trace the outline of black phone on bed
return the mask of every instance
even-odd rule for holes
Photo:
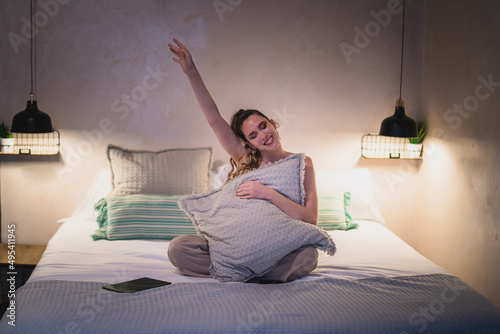
[[[121,293],[133,293],[144,290],[172,284],[171,282],[159,280],[147,277],[142,278],[136,279],[124,282],[103,286],[103,289]]]

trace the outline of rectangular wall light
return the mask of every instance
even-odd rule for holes
[[[422,159],[422,144],[411,144],[409,138],[393,137],[383,136],[371,134],[367,134],[362,137],[361,150],[361,155],[366,158],[375,159]]]

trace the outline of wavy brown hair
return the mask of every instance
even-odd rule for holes
[[[252,115],[258,115],[270,121],[270,119],[259,111],[254,109],[241,109],[233,115],[231,123],[231,128],[236,135],[245,141],[245,153],[235,161],[232,157],[230,160],[231,166],[231,170],[228,174],[227,181],[246,172],[259,167],[262,161],[262,157],[260,151],[256,149],[252,149],[248,144],[248,141],[242,131],[242,125],[247,118]]]

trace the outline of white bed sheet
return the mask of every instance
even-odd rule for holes
[[[198,278],[181,275],[168,259],[167,252],[169,241],[161,240],[93,241],[90,237],[97,227],[96,222],[91,220],[76,220],[72,219],[64,223],[49,242],[45,253],[28,281],[50,280],[49,279],[115,283],[146,276],[172,282],[216,282],[211,278]],[[347,231],[329,231],[337,247],[337,253],[332,257],[320,251],[318,265],[312,273],[300,280],[312,280],[324,277],[338,278],[350,280],[380,276],[390,277],[429,274],[446,274],[447,272],[417,252],[384,226],[372,221],[358,221],[359,229]]]

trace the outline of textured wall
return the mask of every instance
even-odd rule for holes
[[[132,148],[158,149],[172,147],[214,146],[218,164],[228,160],[205,121],[193,96],[187,79],[172,59],[167,44],[175,36],[189,47],[223,115],[228,118],[239,108],[259,108],[280,123],[280,135],[287,150],[308,153],[319,169],[370,167],[385,192],[380,200],[388,225],[412,242],[414,218],[402,214],[416,210],[413,202],[400,201],[401,196],[414,194],[416,165],[399,162],[375,162],[360,158],[360,141],[363,134],[377,132],[382,119],[392,114],[399,91],[399,69],[402,8],[400,3],[392,0],[364,1],[299,1],[277,0],[272,1],[186,0],[171,1],[95,0],[39,0],[37,31],[37,98],[40,108],[51,115],[54,126],[61,132],[62,154],[56,158],[1,157],[1,190],[3,239],[7,224],[16,223],[19,243],[45,244],[58,228],[56,221],[69,215],[83,198],[96,171],[106,165],[105,148],[110,143]],[[29,49],[26,37],[29,0],[2,1],[0,17],[2,92],[0,121],[10,122],[15,113],[23,109],[29,94]],[[414,1],[408,5],[404,95],[410,115],[418,119],[420,111],[422,36],[422,2]],[[393,198],[404,210],[394,210]],[[396,184],[390,179],[398,176]]]
[[[500,115],[499,111],[500,101],[500,23],[498,19],[500,3],[493,0],[476,2],[475,1],[428,1],[425,5],[425,42],[423,86],[423,111],[431,126],[425,154],[419,175],[421,182],[421,208],[417,231],[417,249],[454,274],[460,277],[500,306],[500,220],[500,180],[498,147],[500,143]]]

